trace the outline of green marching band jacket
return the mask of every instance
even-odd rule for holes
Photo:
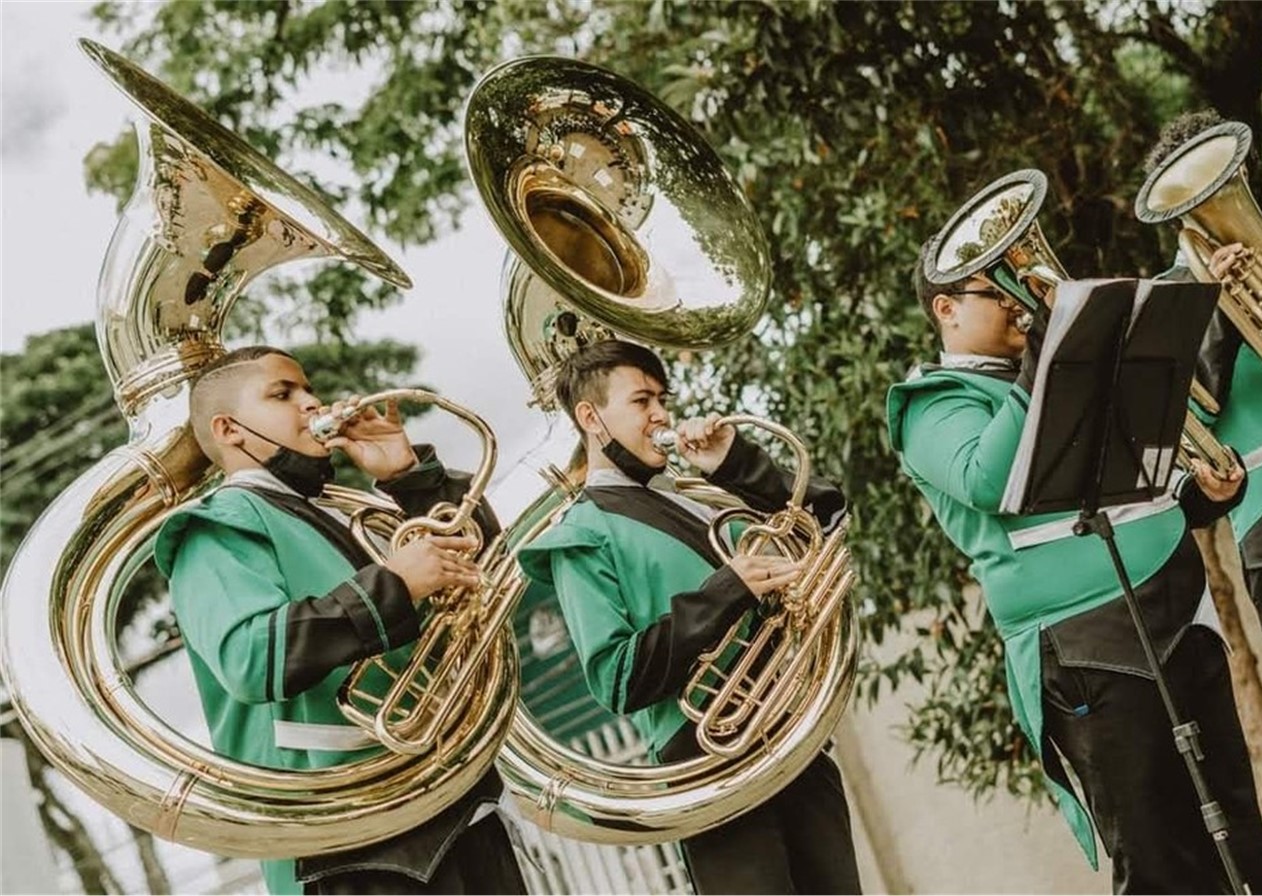
[[[382,750],[373,739],[341,716],[334,699],[351,663],[384,652],[399,662],[405,661],[419,632],[419,615],[401,578],[369,560],[344,525],[260,469],[239,474],[201,500],[178,510],[160,527],[154,557],[159,570],[170,579],[171,600],[183,636],[215,750],[232,759],[278,769],[317,769],[364,758]],[[409,513],[422,512],[438,500],[450,500],[467,489],[467,478],[445,471],[428,446],[417,447],[418,468],[381,487]],[[492,774],[463,798],[469,811],[440,814],[449,824],[428,823],[412,835],[409,856],[424,855],[431,873],[448,842],[482,799],[494,800],[500,786]],[[301,893],[293,859],[263,861],[264,877],[271,893]],[[383,694],[387,683],[382,678],[364,683]],[[478,522],[499,529],[492,516],[483,511]]]
[[[604,470],[592,474],[580,500],[568,509],[563,518],[521,551],[519,558],[525,573],[536,583],[555,590],[592,695],[613,713],[628,714],[655,759],[686,723],[677,701],[699,654],[714,644],[757,600],[737,574],[718,557],[706,539],[708,509],[681,496],[640,485],[619,472]],[[762,512],[783,508],[790,497],[791,477],[777,469],[765,451],[738,435],[722,465],[707,479]],[[804,506],[829,530],[844,518],[845,499],[840,490],[816,478],[807,489]]]
[[[1004,642],[1008,691],[1015,717],[1041,759],[1043,749],[1040,637],[1041,630],[1115,600],[1123,593],[1105,547],[1072,534],[1076,512],[1029,515],[1000,514],[999,509],[1029,405],[1028,385],[966,368],[915,369],[907,380],[892,387],[887,398],[888,431],[903,468],[924,496],[948,538],[971,560],[970,572],[979,583],[989,611]],[[1110,509],[1117,543],[1131,579],[1137,586],[1156,573],[1178,548],[1191,521],[1200,526],[1226,510],[1225,505],[1211,505],[1191,477],[1181,476],[1168,493],[1153,501]],[[1099,866],[1089,817],[1072,792],[1048,777],[1046,782],[1092,866]]]

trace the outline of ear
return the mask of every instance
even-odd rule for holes
[[[592,402],[584,400],[577,403],[574,408],[574,416],[579,427],[585,435],[603,433],[603,428],[596,409]]]
[[[228,414],[216,414],[211,418],[210,425],[211,434],[217,444],[236,447],[244,443],[244,431]]]
[[[944,293],[939,293],[934,296],[931,305],[934,314],[941,328],[958,325],[955,318],[958,310],[958,304],[951,297]]]

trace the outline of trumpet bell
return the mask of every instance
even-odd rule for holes
[[[560,57],[528,57],[501,64],[481,80],[470,97],[466,114],[466,153],[470,172],[491,218],[527,269],[563,298],[544,297],[541,302],[560,301],[612,331],[646,343],[673,348],[701,348],[745,336],[764,311],[770,287],[770,252],[750,203],[711,148],[684,119],[647,91],[606,69]]]
[[[925,259],[924,274],[931,284],[948,285],[972,277],[982,277],[1032,310],[1039,308],[1041,295],[1045,288],[1067,277],[1063,267],[1052,252],[1036,220],[1047,194],[1047,177],[1038,169],[1023,169],[1004,176],[986,185],[961,206],[934,238]]]

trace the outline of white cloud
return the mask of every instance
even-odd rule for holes
[[[95,143],[115,137],[128,122],[129,105],[77,48],[78,36],[97,36],[86,17],[89,3],[6,3],[0,4],[3,39],[3,127],[6,141],[3,162],[3,330],[0,342],[5,352],[19,351],[27,335],[93,319],[97,274],[116,219],[112,197],[87,195],[83,182],[82,158]]]

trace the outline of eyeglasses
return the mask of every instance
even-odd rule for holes
[[[992,288],[984,289],[967,289],[953,290],[947,294],[952,296],[969,295],[976,295],[988,298],[998,303],[1004,310],[1017,310],[1020,306],[1016,299],[998,289]]]

